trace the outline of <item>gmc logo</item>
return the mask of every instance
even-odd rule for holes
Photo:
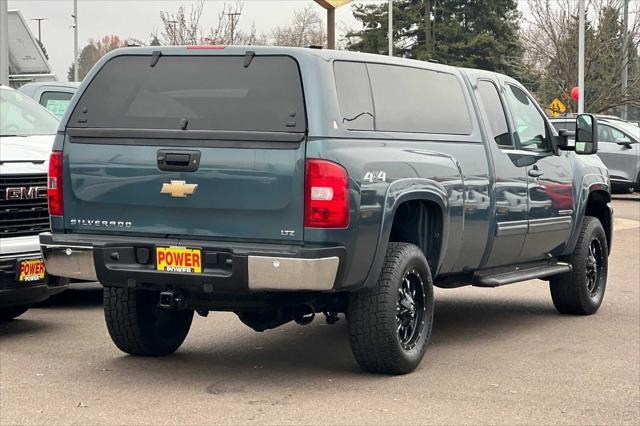
[[[5,195],[5,200],[20,200],[43,199],[47,198],[47,186],[33,186],[31,187],[10,187],[6,188]]]

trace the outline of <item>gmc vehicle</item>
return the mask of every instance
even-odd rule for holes
[[[68,281],[46,275],[38,239],[38,233],[49,230],[49,215],[47,209],[47,165],[55,135],[59,122],[53,115],[28,97],[6,86],[0,86],[0,321],[10,320],[24,313],[31,305],[65,289]]]
[[[195,312],[205,317],[209,311],[233,311],[243,323],[260,332],[292,321],[307,325],[320,312],[332,324],[345,312],[353,354],[364,371],[403,374],[417,368],[429,343],[433,323],[434,285],[448,288],[468,285],[494,287],[536,278],[548,279],[554,304],[564,314],[594,314],[600,306],[605,291],[612,227],[608,171],[594,153],[597,149],[597,122],[590,114],[577,117],[577,145],[568,147],[569,131],[556,132],[527,91],[515,80],[495,73],[382,56],[298,48],[194,46],[116,50],[102,59],[83,82],[59,128],[50,162],[49,192],[52,232],[40,235],[47,268],[54,274],[102,282],[106,323],[115,345],[128,354],[150,356],[170,355],[183,343]]]

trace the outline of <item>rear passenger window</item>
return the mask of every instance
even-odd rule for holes
[[[349,62],[343,62],[341,61],[334,64],[335,79],[338,96],[340,110],[344,127],[350,130],[374,130],[374,112],[369,80],[365,63]]]
[[[480,80],[477,85],[480,98],[488,119],[492,136],[496,143],[500,146],[512,146],[512,142],[509,133],[505,111],[499,95],[497,87],[492,82]]]
[[[463,135],[470,134],[472,130],[471,120],[466,100],[458,79],[451,74],[422,69],[380,64],[368,64],[367,66],[371,82],[375,112],[375,129],[380,131],[450,134]]]

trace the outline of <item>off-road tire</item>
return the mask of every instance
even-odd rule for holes
[[[380,277],[375,287],[350,294],[347,310],[348,333],[353,354],[360,367],[367,372],[386,374],[405,374],[411,372],[420,364],[429,343],[432,329],[434,308],[433,285],[429,266],[422,252],[417,246],[406,243],[389,243]],[[416,326],[415,342],[412,347],[404,347],[399,332],[399,301],[402,297],[401,291],[406,274],[413,272],[417,273],[422,282],[424,304],[422,311],[422,323]]]
[[[25,313],[29,308],[29,306],[14,306],[10,307],[0,308],[0,322],[6,322],[14,319]]]
[[[571,264],[573,268],[572,272],[550,277],[550,289],[553,302],[555,307],[561,314],[586,315],[594,314],[599,308],[605,295],[608,267],[608,249],[606,235],[601,223],[596,217],[586,216],[583,222],[574,252],[565,260]],[[601,253],[596,266],[597,271],[596,286],[590,290],[587,272],[591,246],[594,240],[600,248]]]
[[[146,356],[163,356],[171,354],[179,348],[188,334],[193,319],[193,310],[169,310],[158,307],[159,293],[151,291],[138,291],[126,288],[105,288],[103,301],[106,324],[110,335],[116,346],[122,351],[131,355]]]

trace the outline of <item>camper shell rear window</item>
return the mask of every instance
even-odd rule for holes
[[[255,56],[246,67],[245,56],[204,55],[190,56],[183,55],[161,56],[155,64],[151,55],[125,55],[112,58],[99,71],[80,98],[71,116],[68,127],[78,128],[243,131],[278,132],[304,132],[306,128],[303,90],[298,63],[291,56]]]

